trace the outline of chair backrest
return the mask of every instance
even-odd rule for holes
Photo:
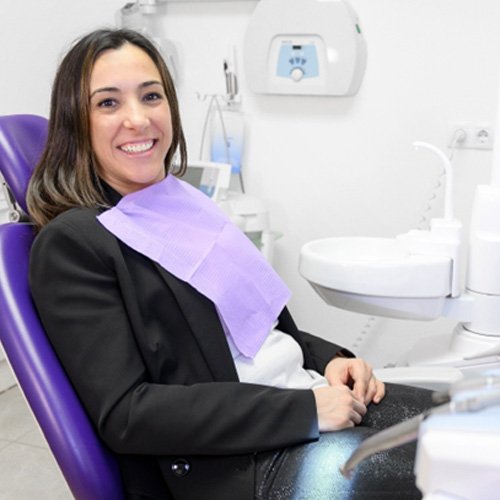
[[[0,340],[23,393],[75,498],[79,500],[114,500],[123,499],[122,484],[115,459],[99,439],[53,350],[41,325],[31,298],[28,281],[29,254],[34,235],[31,225],[26,223],[7,223],[0,226]],[[19,205],[26,211],[25,193],[32,170],[41,153],[46,138],[47,120],[41,117],[30,115],[0,116],[0,170]]]
[[[19,206],[27,213],[26,200],[26,191],[31,174],[45,144],[47,135],[47,120],[41,116],[31,115],[13,115],[1,117],[0,134],[1,168],[4,178]]]

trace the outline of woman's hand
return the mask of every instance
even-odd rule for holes
[[[328,363],[324,374],[331,387],[346,386],[352,390],[355,397],[366,405],[373,401],[376,404],[380,402],[385,395],[385,386],[381,381],[377,380],[373,374],[372,367],[366,362],[359,358],[345,358],[337,357]]]
[[[354,396],[353,392],[346,386],[339,385],[334,387],[330,386],[322,387],[313,390],[316,403],[319,431],[324,432],[335,431],[351,427],[361,422],[363,416],[366,412],[366,406]]]

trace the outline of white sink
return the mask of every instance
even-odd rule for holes
[[[314,288],[327,303],[353,311],[393,317],[419,319],[433,319],[440,315],[445,298],[451,294],[452,273],[452,260],[446,256],[410,253],[406,245],[401,240],[394,238],[340,237],[311,241],[302,247],[299,264],[299,272]]]

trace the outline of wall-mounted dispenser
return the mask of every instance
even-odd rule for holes
[[[261,0],[254,11],[247,30],[244,47],[245,68],[249,86],[254,92],[268,94],[329,95],[334,96],[353,95],[359,90],[366,66],[366,45],[357,15],[346,0]]]

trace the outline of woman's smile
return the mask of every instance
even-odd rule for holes
[[[150,139],[152,140],[140,141],[130,142],[123,144],[118,147],[123,152],[134,155],[139,153],[143,153],[151,150],[158,141],[154,139]]]

